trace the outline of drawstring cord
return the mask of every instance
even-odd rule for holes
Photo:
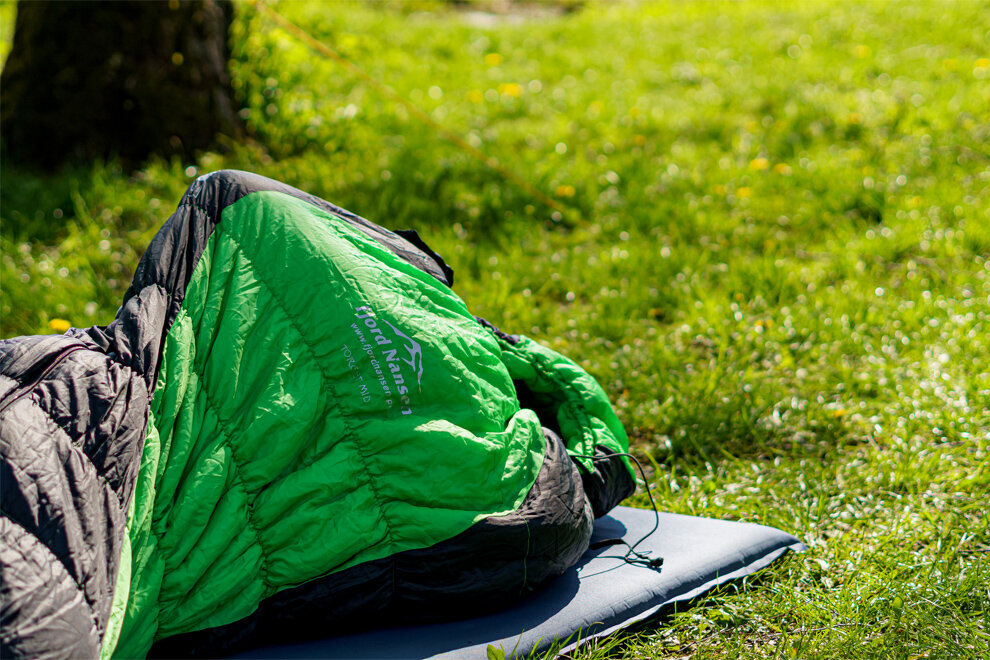
[[[650,551],[640,552],[635,549],[659,529],[659,513],[643,468],[638,459],[630,453],[613,453],[606,455],[591,455],[571,454],[576,457],[589,458],[593,461],[606,461],[616,457],[628,457],[634,462],[639,471],[655,517],[654,525],[648,532],[632,545],[620,538],[605,539],[589,545],[589,549],[595,549],[617,545],[623,545],[627,546],[627,553],[621,558],[628,564],[641,566],[660,571],[664,561],[662,557],[649,557]]]

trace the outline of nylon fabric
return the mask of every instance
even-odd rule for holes
[[[251,613],[261,600],[281,590],[354,565],[444,541],[488,516],[512,513],[527,494],[542,463],[544,435],[534,413],[520,409],[496,339],[474,321],[460,299],[438,281],[332,215],[305,202],[274,191],[248,195],[226,208],[192,275],[181,308],[165,342],[159,381],[151,407],[160,440],[147,442],[147,451],[160,451],[150,530],[134,529],[155,552],[135,550],[141,583],[161,574],[161,585],[133,587],[120,645],[121,653],[144,653],[154,638],[230,623]],[[158,615],[141,618],[150,600]]]
[[[95,350],[86,342],[68,336],[37,336],[0,341],[0,503],[0,519],[3,529],[0,546],[0,653],[1,657],[96,656],[111,617],[113,595],[121,559],[126,513],[135,479],[146,417],[147,392],[141,380],[127,365]]]
[[[555,423],[556,430],[564,440],[569,453],[588,472],[594,472],[593,456],[597,446],[605,447],[613,453],[628,452],[628,438],[604,391],[594,378],[572,360],[555,351],[524,336],[512,336],[513,342],[500,338],[503,354],[503,360],[513,379],[524,385],[533,406],[546,412],[540,417]],[[628,459],[622,458],[631,478],[635,481],[635,473]]]
[[[289,638],[299,641],[373,627],[386,620],[392,624],[448,620],[480,615],[505,607],[544,586],[574,563],[587,545],[592,528],[592,513],[583,494],[577,468],[553,433],[547,435],[547,454],[539,475],[519,509],[508,515],[489,517],[454,537],[424,549],[411,550],[348,568],[268,598],[248,617],[224,626],[164,639],[152,648],[152,657],[215,657],[266,644],[277,644]]]

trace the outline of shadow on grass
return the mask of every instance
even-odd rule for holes
[[[3,184],[0,188],[0,206],[4,219],[0,227],[3,236],[16,241],[29,241],[42,244],[56,244],[67,235],[69,223],[75,215],[80,196],[80,190],[88,186],[91,175],[90,168],[68,169],[56,174],[48,175],[23,171],[4,161],[0,166],[3,172]]]

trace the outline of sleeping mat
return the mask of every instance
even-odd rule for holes
[[[331,658],[366,659],[439,657],[468,659],[485,658],[489,645],[520,657],[546,650],[556,642],[561,653],[569,650],[582,641],[608,635],[694,599],[716,587],[732,583],[765,568],[789,551],[803,552],[804,546],[796,537],[768,526],[664,513],[659,513],[659,532],[647,535],[655,523],[655,512],[620,506],[596,521],[592,543],[620,537],[631,545],[647,536],[636,549],[664,559],[661,572],[626,562],[624,546],[613,545],[587,550],[578,563],[557,580],[508,609],[479,617],[430,625],[396,626],[301,643],[287,637],[278,644],[260,647],[241,654],[245,658]]]

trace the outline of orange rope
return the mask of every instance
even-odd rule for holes
[[[394,101],[398,102],[415,117],[439,133],[447,140],[469,154],[480,163],[508,180],[552,210],[564,216],[568,210],[542,192],[530,183],[502,165],[495,157],[489,156],[467,142],[458,135],[447,129],[433,119],[425,112],[403,97],[393,89],[373,78],[333,48],[318,40],[303,29],[271,8],[261,0],[252,0],[253,5],[280,26],[316,52],[346,67],[355,75]]]

